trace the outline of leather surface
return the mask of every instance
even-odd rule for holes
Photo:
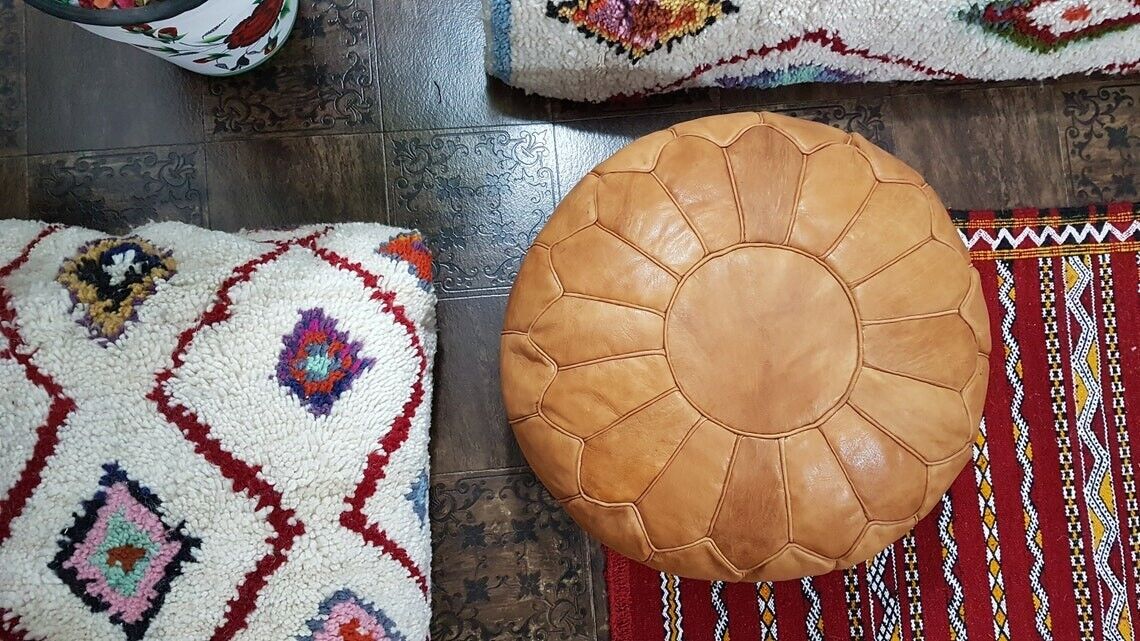
[[[544,484],[586,530],[620,552],[662,570],[696,578],[732,580],[780,580],[818,574],[864,561],[903,534],[929,512],[969,459],[985,396],[990,346],[989,324],[978,277],[941,201],[916,172],[862,138],[826,126],[772,114],[743,113],[691,121],[637,140],[598,166],[567,195],[526,256],[508,304],[500,348],[504,404],[522,450]]]

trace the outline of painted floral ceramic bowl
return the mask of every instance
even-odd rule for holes
[[[140,7],[109,10],[60,3],[56,0],[26,0],[29,5],[54,16],[73,22],[85,29],[103,37],[132,45],[199,74],[223,76],[245,72],[264,62],[280,48],[288,36],[296,17],[299,0],[158,0]]]

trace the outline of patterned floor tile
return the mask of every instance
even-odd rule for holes
[[[571,641],[598,640],[598,618],[605,618],[605,612],[596,610],[592,589],[592,555],[596,549],[529,471],[487,476],[438,476],[431,490],[431,515],[434,553],[432,641],[514,641],[518,639],[543,639]]]
[[[836,127],[845,131],[859,134],[879,146],[892,152],[894,148],[894,141],[887,123],[884,119],[882,102],[877,100],[866,100],[857,102],[837,102],[800,106],[782,105],[770,107],[769,110],[786,115],[806,119]]]
[[[233,232],[242,228],[278,227],[321,222],[359,221],[385,221],[383,143],[378,134],[327,136],[308,138],[271,138],[206,144],[206,153],[208,164],[212,227]]]
[[[342,133],[375,131],[380,123],[380,106],[376,75],[372,0],[301,0],[300,12],[289,40],[275,58],[246,75],[212,80],[209,85],[209,106],[205,114],[206,135],[213,139],[230,139],[270,133]]]
[[[560,197],[564,195],[595,166],[636,138],[690,119],[711,115],[716,111],[688,111],[645,114],[636,114],[614,117],[557,123],[554,128],[554,136],[558,158]]]
[[[43,220],[88,227],[112,233],[123,233],[133,226],[156,220],[176,220],[203,226],[207,221],[203,151],[198,145],[37,156],[29,158],[28,198],[30,215]]]
[[[82,150],[127,148],[200,142],[202,138],[201,122],[206,80],[136,48],[99,37],[57,18],[29,9],[26,22],[27,130],[29,153],[51,153]],[[93,64],[79,64],[78,61],[98,61],[96,72]]]
[[[23,157],[15,157],[13,158],[0,158],[0,202],[3,208],[0,212],[0,218],[24,218],[28,217],[27,198],[27,159]]]
[[[557,145],[560,192],[563,196],[593,167],[636,138],[684,121],[720,113],[719,111],[703,110],[698,111],[640,114],[609,118],[557,123],[554,135]],[[769,106],[770,110],[820,122],[859,133],[889,150],[894,144],[883,119],[881,107],[876,103],[826,103],[817,105],[790,108],[777,105]]]
[[[26,146],[26,135],[24,38],[25,28],[25,5],[15,0],[0,0],[0,156],[11,155],[22,153]]]
[[[440,297],[468,297],[505,293],[515,278],[521,259],[555,205],[557,184],[552,130],[550,126],[510,126],[481,130],[408,132],[384,134],[389,208],[394,225],[418,228],[426,234],[436,254],[436,285]]]
[[[506,303],[504,296],[457,300],[442,299],[437,306],[440,344],[435,367],[437,380],[444,382],[435,389],[431,451],[434,471],[441,473],[482,470],[518,466],[525,463],[507,422],[501,399],[499,372],[499,339]]]
[[[884,102],[883,119],[891,133],[895,154],[918,170],[940,195],[947,206],[959,209],[981,209],[1062,205],[1070,202],[1070,192],[1057,132],[1061,127],[1060,115],[1055,111],[1053,87],[1045,86],[973,89],[895,96]]]
[[[377,0],[378,13],[377,32],[382,61],[381,84],[384,103],[384,131],[482,126],[525,121],[544,121],[549,119],[549,104],[545,99],[528,96],[486,76],[484,69],[484,35],[481,0],[424,1],[420,0]]]
[[[673,112],[688,112],[704,110],[717,110],[721,108],[722,96],[725,92],[715,88],[699,88],[674,93],[634,98],[613,100],[602,103],[591,103],[551,100],[552,119],[556,122],[598,118],[608,116],[657,115]]]
[[[1080,203],[1137,200],[1140,195],[1140,91],[1140,84],[1115,82],[1096,86],[1061,89],[1063,134],[1066,154],[1071,169],[1069,175],[1074,193]]]

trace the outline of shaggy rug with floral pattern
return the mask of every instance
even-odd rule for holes
[[[1034,79],[1089,72],[1129,73],[1140,65],[1140,3],[1131,0],[899,0],[806,2],[799,0],[484,0],[488,42],[485,56],[488,73],[529,92],[557,98],[592,101],[659,93],[692,87],[761,88],[804,82],[853,82],[917,80],[985,80]]]

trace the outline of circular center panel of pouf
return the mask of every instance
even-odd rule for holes
[[[859,333],[856,313],[847,287],[821,261],[806,253],[778,246],[743,246],[705,260],[684,277],[666,314],[665,345],[669,363],[681,392],[702,414],[733,430],[748,434],[779,435],[814,424],[836,407],[849,390],[859,363]],[[763,399],[764,416],[756,413],[758,399]],[[780,392],[788,389],[799,390],[795,395]]]
[[[502,391],[506,410],[523,453],[550,492],[588,532],[619,552],[661,570],[705,580],[779,580],[817,574],[863,562],[905,533],[935,505],[971,456],[986,390],[991,336],[978,277],[942,203],[920,175],[866,140],[823,125],[776,115],[747,113],[696,120],[637,140],[594,169],[565,197],[523,260],[507,307],[501,344]]]

